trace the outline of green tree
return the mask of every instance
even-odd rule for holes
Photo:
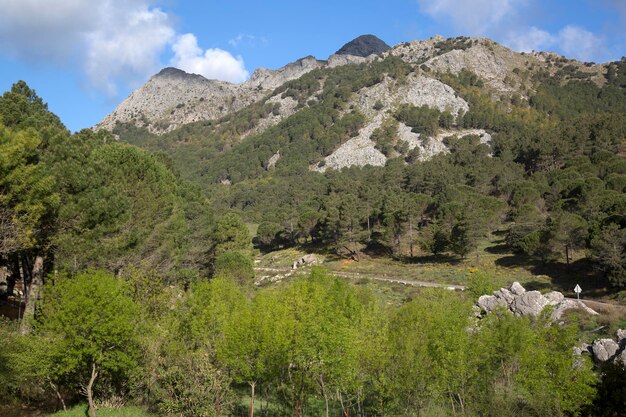
[[[600,231],[591,241],[591,257],[606,274],[613,285],[622,287],[626,285],[626,229],[615,223],[610,223],[604,227]]]
[[[214,232],[214,239],[215,243],[214,250],[216,257],[226,251],[235,250],[246,252],[250,251],[251,239],[250,232],[240,216],[234,213],[228,213],[217,220]]]
[[[229,250],[217,256],[215,260],[214,271],[214,276],[219,277],[223,277],[232,279],[238,284],[243,287],[252,287],[255,278],[254,265],[253,261],[250,256],[239,251]]]
[[[21,329],[23,333],[29,333],[44,275],[44,263],[49,245],[48,238],[54,226],[54,215],[59,203],[59,195],[55,191],[55,178],[47,172],[44,164],[40,163],[39,148],[41,144],[41,137],[33,130],[14,131],[0,124],[0,224],[2,228],[2,236],[0,240],[0,258],[12,259],[16,271],[21,270],[27,292],[26,306]]]
[[[567,264],[571,261],[574,250],[584,247],[588,236],[588,227],[587,223],[581,216],[563,211],[556,213],[549,218],[546,223],[545,234],[545,239],[550,246],[552,250],[559,252],[564,252]]]
[[[137,320],[137,309],[132,299],[129,286],[113,275],[100,271],[79,273],[76,277],[60,276],[52,283],[47,283],[44,289],[45,295],[38,332],[49,337],[51,341],[48,356],[52,363],[53,380],[58,381],[67,380],[80,387],[87,397],[90,416],[96,416],[93,393],[93,389],[98,377],[113,378],[119,383],[129,376],[137,365],[138,354],[136,336],[138,328]]]

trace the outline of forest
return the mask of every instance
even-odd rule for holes
[[[540,263],[580,267],[617,302],[623,301],[626,282],[626,75],[626,61],[612,63],[603,87],[586,80],[564,81],[538,75],[530,99],[491,100],[474,74],[436,74],[470,103],[470,111],[457,117],[426,107],[402,106],[376,134],[379,146],[392,156],[385,167],[351,168],[319,174],[307,169],[360,130],[364,116],[346,107],[352,93],[387,76],[401,81],[412,71],[428,71],[392,58],[373,63],[313,71],[278,88],[298,101],[302,110],[266,131],[237,142],[237,137],[274,109],[261,101],[218,123],[198,122],[158,138],[129,126],[119,126],[115,134],[87,129],[71,134],[35,92],[21,80],[0,98],[0,273],[3,283],[0,362],[0,403],[57,415],[226,416],[447,416],[619,416],[626,407],[626,373],[618,366],[594,364],[589,357],[571,354],[596,323],[575,311],[559,324],[551,324],[548,312],[533,319],[496,311],[477,322],[471,311],[479,296],[496,289],[488,272],[469,273],[464,293],[424,288],[390,300],[367,285],[347,281],[322,268],[312,268],[303,276],[271,285],[255,286],[255,256],[294,246],[356,261],[368,255],[406,263],[421,255],[462,260],[479,258],[483,241],[497,231],[504,234],[505,249]],[[450,152],[422,162],[398,148],[394,126],[399,121],[420,132],[433,132],[452,125],[485,129],[493,133],[491,148],[474,137],[449,139]],[[272,170],[263,164],[279,147],[283,158]],[[309,97],[325,80],[321,95],[312,101]],[[626,323],[618,316],[607,333]],[[12,295],[21,292],[26,302],[17,302]]]

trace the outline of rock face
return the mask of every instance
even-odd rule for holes
[[[156,134],[163,134],[189,123],[205,120],[215,120],[237,111],[257,101],[279,86],[290,80],[295,79],[312,70],[321,67],[325,63],[310,56],[298,60],[277,70],[257,69],[245,83],[239,85],[221,81],[207,79],[198,74],[190,74],[175,68],[166,68],[150,78],[146,84],[136,90],[117,107],[114,112],[108,115],[94,128],[113,130],[117,123],[130,123],[139,127],[143,127]],[[282,119],[277,117],[276,123]]]
[[[379,150],[375,149],[375,143],[369,139],[373,131],[381,125],[383,117],[379,117],[371,123],[359,131],[358,136],[350,139],[343,144],[334,152],[326,158],[324,164],[319,164],[310,169],[320,172],[325,172],[328,168],[338,170],[342,168],[353,166],[363,166],[367,165],[376,166],[384,166],[387,158]]]
[[[318,258],[313,254],[307,254],[298,259],[293,263],[292,268],[294,270],[298,268],[303,266],[317,264],[318,262]]]
[[[238,110],[254,102],[260,97],[260,93],[244,87],[226,82],[207,79],[199,75],[190,74],[175,68],[165,68],[153,77],[144,85],[135,91],[119,105],[115,111],[107,116],[96,128],[112,130],[117,122],[124,123],[131,123],[137,126],[146,128],[153,133],[165,133],[185,124],[201,120],[207,120],[216,119]]]
[[[336,55],[349,55],[363,57],[367,57],[373,54],[381,54],[390,49],[390,46],[374,35],[369,34],[360,36],[342,46],[336,53]]]
[[[477,305],[483,313],[490,313],[495,309],[500,307],[518,316],[527,316],[536,317],[543,311],[546,306],[553,306],[554,310],[551,314],[551,319],[556,321],[561,318],[562,314],[567,310],[572,309],[582,309],[593,315],[599,314],[588,307],[578,300],[573,300],[565,299],[562,293],[555,291],[543,295],[537,291],[526,291],[518,282],[514,282],[509,289],[503,288],[493,292],[493,295],[482,295],[478,300]]]
[[[242,86],[248,89],[255,89],[272,90],[280,86],[289,80],[296,79],[307,73],[324,65],[324,62],[318,60],[312,56],[307,56],[276,70],[261,68],[256,69],[250,78]]]

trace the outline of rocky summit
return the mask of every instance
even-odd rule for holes
[[[376,36],[369,34],[358,37],[342,46],[335,54],[338,55],[350,55],[354,56],[367,57],[373,54],[378,55],[383,53],[390,49],[390,46]]]
[[[161,150],[180,146],[181,133],[177,130],[193,123],[203,123],[211,129],[200,132],[198,137],[221,131],[220,138],[230,144],[219,148],[223,152],[235,151],[238,146],[280,124],[286,128],[305,112],[317,112],[331,96],[340,97],[351,90],[344,106],[333,105],[334,122],[326,126],[326,133],[341,118],[353,114],[363,119],[346,137],[323,146],[323,152],[305,157],[288,152],[289,144],[260,147],[258,157],[265,168],[277,169],[296,158],[303,168],[318,172],[356,166],[384,166],[389,159],[398,158],[414,161],[426,161],[437,155],[448,153],[455,138],[474,138],[491,148],[491,131],[464,127],[458,121],[473,109],[454,81],[468,83],[495,102],[510,109],[528,102],[543,82],[561,83],[585,81],[600,86],[606,82],[609,64],[582,63],[551,53],[518,53],[488,39],[463,37],[449,38],[437,36],[424,40],[403,43],[390,47],[374,35],[363,35],[347,43],[325,61],[309,55],[275,70],[258,68],[246,82],[237,84],[208,79],[173,68],[165,68],[127,98],[95,128],[113,131],[126,141],[139,143],[121,131],[145,132],[150,135],[164,135],[171,132],[173,140],[163,138]],[[433,109],[447,115],[449,122],[434,131],[419,131],[406,120],[393,121],[402,107]],[[222,168],[208,168],[216,162],[203,157],[194,163],[187,159],[184,164],[204,174]],[[214,183],[230,182],[233,176],[225,169],[208,180]],[[350,77],[373,77],[357,87],[348,85]],[[194,146],[205,148],[198,143],[184,140]],[[386,130],[386,139],[380,136]]]

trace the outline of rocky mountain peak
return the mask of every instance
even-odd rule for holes
[[[197,74],[188,73],[183,70],[173,67],[165,67],[151,78],[185,81],[189,80],[204,81],[209,81],[201,75]]]
[[[390,49],[390,46],[376,36],[369,34],[363,35],[356,38],[342,46],[335,54],[338,55],[350,55],[364,57],[374,54],[378,55]]]

